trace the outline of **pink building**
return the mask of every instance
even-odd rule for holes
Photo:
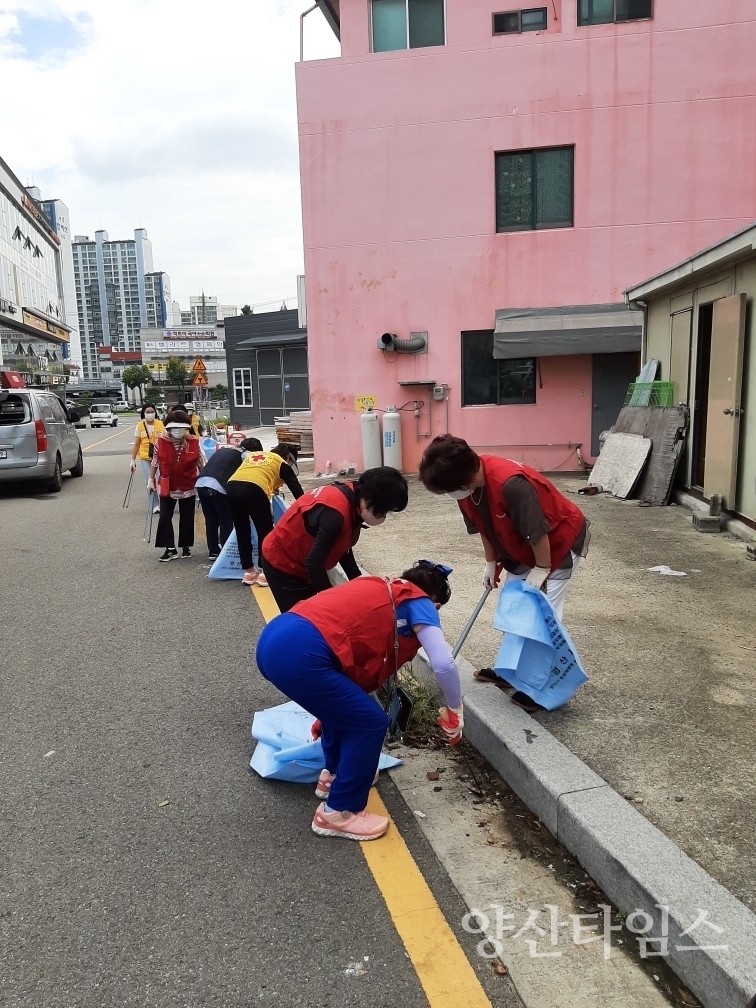
[[[404,469],[414,471],[430,436],[449,429],[475,445],[546,470],[579,468],[577,446],[588,461],[597,454],[598,433],[615,420],[629,382],[637,372],[641,342],[640,316],[625,309],[622,291],[746,225],[756,217],[756,25],[753,0],[546,0],[541,7],[504,11],[492,0],[320,0],[321,7],[342,40],[341,58],[300,63],[297,76],[311,390],[317,466],[362,460],[357,396],[375,396],[379,408],[422,400],[421,417],[403,413]],[[383,332],[405,339],[427,333],[425,353],[400,354],[377,349]],[[447,386],[440,401],[433,400],[432,385]]]

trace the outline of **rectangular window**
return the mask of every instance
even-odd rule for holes
[[[240,407],[249,407],[253,406],[251,368],[235,368],[233,371],[234,393],[234,405]]]
[[[574,147],[566,147],[541,150],[496,153],[496,226],[498,232],[573,227]]]
[[[547,29],[547,7],[497,13],[493,13],[493,35],[533,31],[543,31]]]
[[[462,383],[463,389],[462,406],[532,404],[536,402],[535,374],[535,358],[499,360],[493,358],[493,331],[462,332]]]
[[[578,25],[582,26],[647,19],[651,19],[653,15],[653,0],[579,0],[578,7]]]
[[[410,48],[445,45],[444,0],[371,0],[373,52],[395,51]]]

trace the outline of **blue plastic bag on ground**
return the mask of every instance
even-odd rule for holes
[[[572,641],[563,625],[557,620],[550,602],[544,593],[520,580],[513,580],[505,585],[501,591],[493,624],[505,635],[494,665],[494,670],[519,690],[547,709],[553,710],[565,704],[588,678],[583,669]]]
[[[251,732],[257,743],[249,765],[262,777],[300,783],[314,783],[325,766],[321,740],[313,741],[311,737],[311,727],[315,720],[313,716],[292,700],[276,707],[255,713]],[[401,765],[402,761],[382,753],[377,767],[381,770]]]
[[[244,571],[240,562],[236,532],[234,529],[223,546],[217,559],[213,564],[207,576],[212,579],[230,579],[243,580]],[[274,526],[287,509],[287,505],[279,495],[273,495],[272,502],[273,522]],[[257,567],[259,558],[258,553],[257,533],[254,524],[250,521],[252,542],[253,562]]]

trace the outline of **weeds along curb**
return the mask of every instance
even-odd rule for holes
[[[523,711],[511,704],[500,690],[474,680],[471,663],[458,658],[465,702],[465,737],[499,773],[549,830],[578,860],[618,908],[628,914],[643,910],[655,924],[644,937],[655,939],[648,952],[666,951],[669,965],[707,1008],[745,1008],[756,991],[756,916],[543,727]],[[413,674],[440,700],[437,683],[422,650],[412,664]],[[725,931],[717,932],[704,922],[691,935],[682,935],[705,911],[710,922]],[[666,936],[660,930],[663,912],[669,921]]]

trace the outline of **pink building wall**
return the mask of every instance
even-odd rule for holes
[[[544,469],[578,468],[568,444],[582,443],[584,456],[590,455],[592,357],[543,357],[536,405],[461,407],[461,331],[493,329],[495,309],[619,303],[624,289],[756,219],[756,24],[752,0],[656,0],[654,20],[577,28],[575,0],[548,0],[549,32],[491,37],[491,12],[515,6],[480,0],[447,0],[447,46],[370,54],[368,0],[341,0],[342,57],[297,65],[310,376],[317,466],[362,460],[357,395],[376,395],[380,407],[428,397],[427,390],[400,388],[396,382],[429,379],[450,385],[449,428],[476,446],[499,445],[498,452]],[[494,152],[561,145],[575,146],[575,207],[573,228],[496,234],[495,226]],[[387,362],[375,343],[385,330],[406,338],[411,331],[429,331],[429,354]],[[408,411],[403,420],[404,470],[415,470],[428,439],[416,440],[414,416]],[[446,430],[445,406],[433,403],[432,434]]]

